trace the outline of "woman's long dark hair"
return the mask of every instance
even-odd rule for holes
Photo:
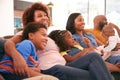
[[[78,16],[82,14],[80,13],[74,13],[70,14],[70,16],[68,18],[66,26],[66,30],[68,30],[73,34],[77,33],[76,32],[74,26],[74,22],[77,16],[78,18]]]

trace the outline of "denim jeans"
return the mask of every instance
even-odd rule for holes
[[[95,79],[91,79],[90,73],[86,70],[80,69],[73,67],[61,65],[56,65],[51,68],[47,70],[41,70],[42,73],[52,75],[60,79],[61,80],[93,80]]]
[[[92,52],[94,53],[90,53],[73,61],[71,62],[66,64],[66,66],[62,65],[64,66],[60,65],[56,65],[51,68],[47,70],[43,70],[41,71],[42,73],[52,75],[59,78],[61,80],[113,80],[111,75],[107,68],[106,67],[104,62],[101,57],[101,56],[96,53]]]
[[[90,75],[93,79],[91,80],[113,80],[112,76],[108,70],[103,60],[99,54],[94,52],[90,53],[88,53],[88,54],[77,59],[69,63],[66,64],[69,66],[74,67],[85,70],[89,71]]]
[[[110,56],[110,57],[106,59],[106,61],[113,64],[120,63],[120,56]]]

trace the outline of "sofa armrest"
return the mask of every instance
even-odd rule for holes
[[[24,79],[22,80],[59,80],[59,79],[53,76],[47,75],[42,75],[40,76],[32,77]]]
[[[0,60],[1,60],[4,53],[5,53],[4,48],[4,44],[6,41],[6,39],[2,38],[0,38]]]

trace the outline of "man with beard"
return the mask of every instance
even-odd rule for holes
[[[103,15],[99,15],[95,16],[95,17],[93,21],[94,25],[94,29],[90,30],[92,29],[86,29],[85,31],[92,33],[98,40],[99,41],[103,44],[106,44],[106,41],[102,35],[102,30],[105,24],[106,25],[107,24],[107,20],[105,16]]]
[[[108,24],[106,16],[102,15],[98,15],[96,17],[95,15],[93,22],[94,24],[94,28],[92,29],[87,29],[84,31],[92,33],[97,39],[100,43],[105,45],[107,43],[105,39],[102,35],[102,30],[105,24],[106,26]],[[113,27],[113,29],[114,27],[117,32],[120,38],[120,30],[118,26],[110,22],[108,23]],[[120,44],[119,45],[118,43],[117,48],[120,48]]]
[[[104,15],[99,15],[95,16],[93,21],[94,25],[94,28],[92,29],[87,29],[84,31],[92,33],[98,40],[99,41],[103,44],[106,44],[107,42],[103,36],[102,35],[102,30],[104,26],[104,25],[108,24],[107,19]],[[119,80],[120,78],[119,76],[120,74],[119,72],[112,72],[110,73],[114,76],[115,80]],[[108,23],[112,26],[114,27],[112,28],[115,28],[118,33],[118,34],[120,38],[120,30],[118,26],[112,23]],[[117,44],[117,45],[114,50],[119,49],[120,49],[120,44]],[[112,64],[110,67],[112,68]]]

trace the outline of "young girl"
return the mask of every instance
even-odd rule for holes
[[[80,44],[76,42],[73,38],[71,33],[67,30],[56,30],[52,31],[49,35],[49,37],[53,39],[60,49],[61,55],[65,58],[67,62],[70,62],[78,58],[79,57],[83,56],[91,52],[96,51],[97,51],[97,50],[91,47],[89,48],[84,48],[79,45]],[[89,46],[89,41],[87,39],[86,37],[85,41]]]
[[[117,46],[117,43],[120,43],[120,39],[118,35],[115,35],[115,30],[114,30],[114,27],[111,26],[110,24],[108,24],[104,26],[103,30],[102,30],[102,34],[107,41],[107,44],[104,46],[103,51],[105,55],[108,55],[109,52],[110,52],[110,55],[106,57],[106,60],[111,63],[113,64],[117,64],[117,66],[119,66],[120,67],[120,49],[117,50],[114,50],[114,49]],[[119,65],[118,65],[119,64]]]
[[[41,70],[41,73],[46,74],[52,75],[55,76],[61,80],[112,80],[111,76],[106,67],[103,61],[99,55],[94,52],[94,53],[87,55],[83,56],[83,57],[76,60],[70,64],[68,65],[65,60],[59,53],[59,49],[55,43],[51,38],[48,38],[48,41],[45,49],[38,52],[37,51],[37,56],[39,60],[39,64],[38,68],[42,69]],[[23,15],[23,27],[27,27],[25,26],[30,22],[39,22],[45,24],[48,28],[49,24],[49,13],[50,12],[46,11],[46,5],[40,3],[36,3],[34,4],[33,4],[27,9]],[[26,71],[30,72],[29,71],[29,70],[25,68],[27,68],[26,64],[24,60],[19,54],[16,50],[14,45],[19,42],[20,42],[22,38],[21,37],[21,33],[19,33],[13,37],[5,43],[5,51],[15,60],[14,63],[16,63],[15,68],[15,72],[22,75],[26,74]],[[105,73],[106,75],[102,74]],[[85,64],[82,63],[84,62]],[[17,55],[17,59],[16,57]],[[97,65],[96,63],[97,61]],[[83,67],[84,65],[84,69]],[[93,66],[90,66],[91,65]]]
[[[41,50],[44,49],[47,43],[47,30],[46,26],[42,25],[44,24],[37,23],[31,22],[33,23],[29,23],[24,30],[23,33],[22,38],[23,36],[23,41],[17,44],[16,47],[16,48],[24,58],[29,68],[30,73],[29,76],[19,76],[15,75],[13,68],[15,67],[13,67],[14,63],[13,65],[13,60],[9,55],[5,54],[1,62],[0,63],[0,74],[2,74],[2,75],[5,79],[6,80],[20,80],[27,77],[42,75],[40,72],[40,70],[37,71],[36,67],[38,64],[37,60],[38,61],[36,54],[36,50],[41,49]]]

